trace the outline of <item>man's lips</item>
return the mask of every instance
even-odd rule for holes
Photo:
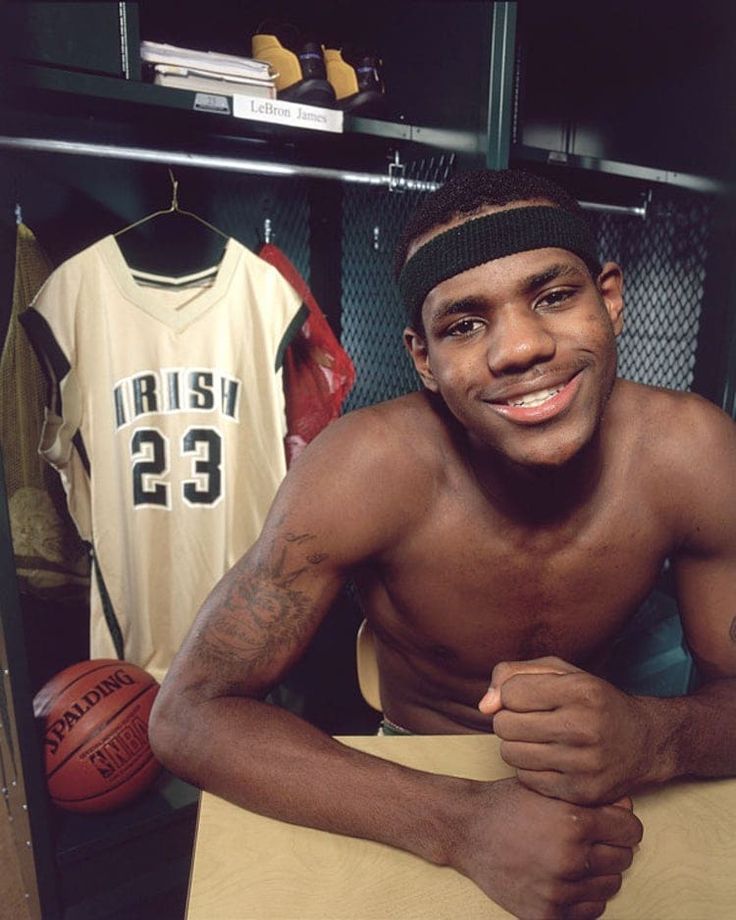
[[[575,397],[581,381],[581,373],[577,372],[570,380],[555,383],[551,382],[545,386],[513,392],[502,401],[497,399],[485,401],[491,408],[508,420],[522,424],[537,424],[552,419],[567,409]]]

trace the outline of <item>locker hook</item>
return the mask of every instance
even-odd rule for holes
[[[405,166],[401,161],[399,151],[394,151],[394,157],[393,162],[390,162],[388,168],[388,183],[389,191],[403,192],[405,185]]]
[[[170,209],[172,211],[176,211],[179,209],[178,196],[178,181],[175,177],[171,168],[167,167],[172,186],[172,195]]]

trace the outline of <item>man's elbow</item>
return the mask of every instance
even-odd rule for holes
[[[182,695],[173,692],[165,681],[158,693],[149,717],[148,734],[150,746],[155,756],[164,767],[171,772],[178,775],[182,775],[182,755],[186,749],[186,737],[188,729],[188,721],[185,717],[185,707],[182,702]]]

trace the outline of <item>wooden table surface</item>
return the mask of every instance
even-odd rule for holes
[[[202,795],[190,887],[187,920],[491,920],[511,916],[486,897],[473,883],[450,868],[436,867],[412,855],[381,844],[299,827],[251,813],[208,794]],[[622,890],[608,903],[605,920],[729,920],[736,917],[736,779],[680,782],[635,796],[635,811],[644,824],[644,836],[631,868],[625,872]],[[500,759],[494,735],[399,737],[349,737],[338,739],[355,748],[428,771],[480,779],[497,779],[512,773]]]

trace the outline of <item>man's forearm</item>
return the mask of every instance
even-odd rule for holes
[[[413,853],[436,864],[445,865],[468,816],[464,802],[473,797],[470,789],[478,783],[417,771],[359,752],[339,743],[289,712],[251,699],[229,697],[200,702],[188,709],[187,721],[191,729],[182,731],[183,714],[180,708],[157,721],[158,744],[154,733],[154,747],[168,769],[202,788],[250,810],[288,822],[382,842]]]
[[[648,762],[644,777],[645,781],[662,782],[682,776],[709,777],[736,775],[736,678],[712,681],[689,696],[669,698],[638,698],[644,709],[650,729],[648,751],[643,752]]]

